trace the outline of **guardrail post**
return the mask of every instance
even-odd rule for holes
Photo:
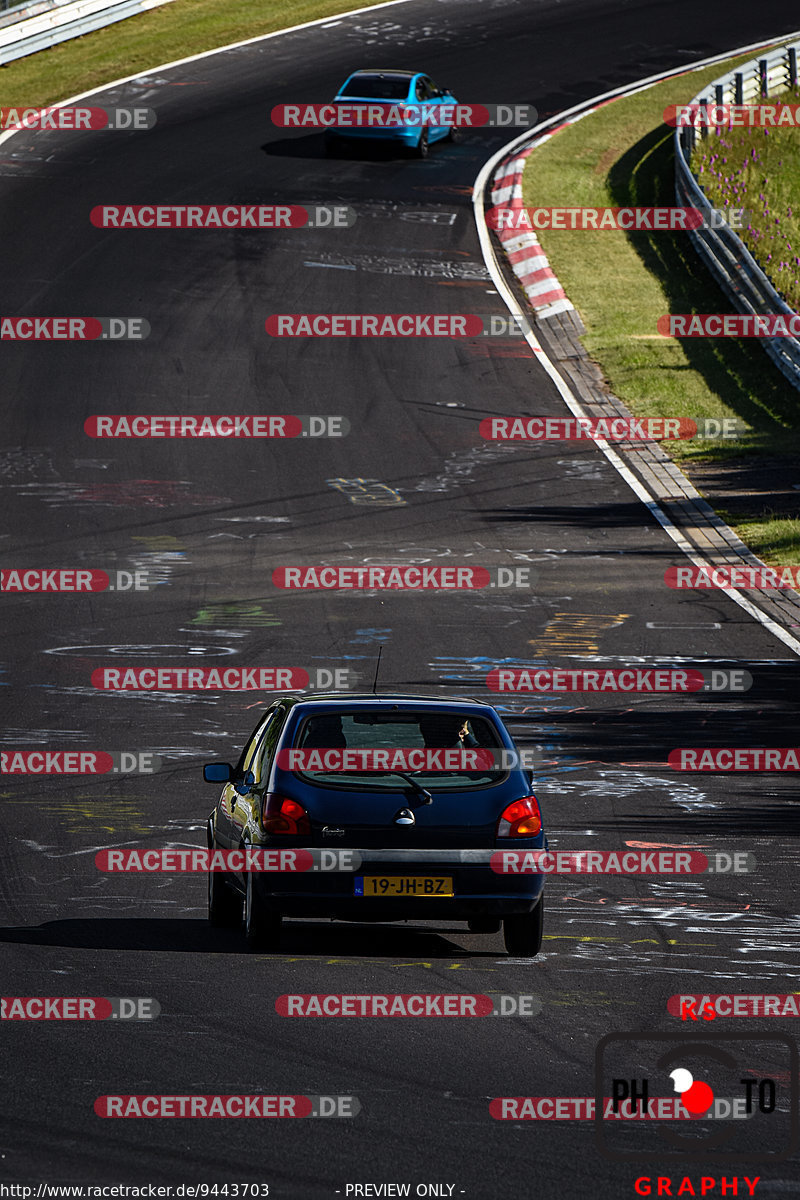
[[[690,159],[695,146],[696,138],[694,126],[690,125],[682,127],[681,136],[683,147],[684,156],[688,162]]]
[[[767,59],[758,59],[759,81],[759,88],[761,97],[765,99],[768,95],[768,64]]]
[[[794,89],[797,85],[798,80],[797,71],[797,51],[795,47],[790,47],[787,52],[789,80],[789,86]]]
[[[716,84],[714,89],[715,95],[715,105],[724,108],[724,84]],[[715,132],[719,137],[721,133],[720,123],[715,122]],[[729,126],[729,122],[726,122],[726,126]]]
[[[735,103],[739,105],[743,104],[744,77],[742,72],[736,72],[734,75],[734,87]]]
[[[707,124],[710,101],[708,96],[700,97],[700,105],[704,108],[706,115],[705,121],[702,121],[700,127],[700,134],[702,139],[706,139],[708,135],[708,128]]]

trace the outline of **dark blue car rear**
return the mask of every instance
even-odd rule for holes
[[[532,956],[542,944],[542,874],[501,874],[492,869],[489,859],[501,849],[544,849],[545,839],[530,773],[518,765],[516,747],[492,706],[465,700],[440,701],[406,696],[336,696],[308,698],[285,697],[273,704],[255,730],[236,768],[230,768],[225,788],[209,824],[209,847],[224,849],[296,847],[355,852],[356,870],[234,874],[209,880],[209,908],[212,919],[237,919],[244,898],[245,929],[254,944],[275,944],[282,917],[328,917],[351,921],[464,920],[473,932],[496,932],[502,920],[507,949],[513,954]],[[391,747],[378,762],[404,762],[400,744],[418,748],[406,758],[436,765],[436,769],[381,771],[342,768],[345,747],[361,746],[348,757],[361,764],[377,745]],[[436,764],[453,760],[479,764],[475,770],[440,770]],[[225,779],[225,765],[205,769],[207,777]],[[315,769],[296,768],[304,754]],[[435,748],[447,744],[450,760]]]

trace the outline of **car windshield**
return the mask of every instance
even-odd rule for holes
[[[392,100],[405,100],[408,96],[410,81],[408,77],[375,74],[362,74],[351,78],[339,94],[340,96]]]
[[[298,728],[291,751],[283,751],[280,765],[316,783],[374,790],[397,790],[399,783],[397,771],[412,776],[416,784],[431,791],[476,786],[486,786],[503,778],[507,768],[503,761],[503,745],[493,724],[485,718],[470,716],[455,711],[389,712],[351,711],[308,716]]]

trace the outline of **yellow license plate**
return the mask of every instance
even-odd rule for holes
[[[381,896],[402,897],[452,897],[454,894],[452,877],[438,876],[364,876],[355,878],[355,895],[369,897]]]

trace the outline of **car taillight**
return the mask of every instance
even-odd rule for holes
[[[271,834],[294,836],[309,835],[311,831],[310,820],[303,805],[292,799],[274,794],[269,794],[264,797],[262,809],[261,824],[264,831]]]
[[[508,805],[503,812],[498,823],[497,832],[497,838],[520,837],[533,837],[539,834],[542,828],[542,822],[538,802],[533,794],[513,802]]]

